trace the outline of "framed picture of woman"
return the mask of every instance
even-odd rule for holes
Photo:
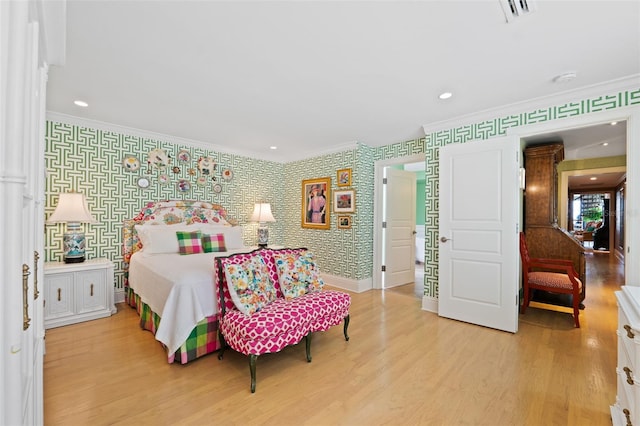
[[[302,199],[301,224],[302,228],[323,229],[330,229],[331,180],[330,176],[321,178],[304,180],[302,182]]]

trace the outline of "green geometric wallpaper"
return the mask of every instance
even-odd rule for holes
[[[146,202],[167,199],[197,199],[221,204],[244,228],[245,244],[255,245],[257,224],[247,222],[254,203],[260,201],[270,202],[276,222],[269,224],[271,243],[292,246],[307,246],[315,252],[321,270],[326,273],[354,280],[363,280],[373,277],[373,210],[375,161],[424,153],[426,169],[424,208],[425,228],[425,273],[424,296],[438,298],[438,220],[439,148],[449,144],[489,138],[505,134],[506,129],[640,104],[640,88],[492,119],[431,133],[421,138],[374,148],[359,143],[352,148],[286,164],[213,151],[164,140],[156,140],[51,121],[47,121],[46,142],[46,218],[52,213],[60,192],[74,190],[85,193],[90,209],[99,223],[83,225],[87,238],[87,258],[106,257],[116,263],[116,288],[122,288],[122,221],[133,217]],[[327,230],[301,228],[301,182],[305,179],[331,177],[332,190],[340,189],[336,184],[336,171],[345,168],[351,168],[356,200],[351,229],[337,229],[336,214],[331,210],[331,227]],[[62,260],[61,240],[64,226],[58,224],[46,226],[46,261]],[[201,174],[195,163],[200,156],[213,158],[217,163],[216,182],[208,181],[203,187],[196,183]],[[159,147],[172,157],[170,167],[163,171],[153,168],[149,170],[146,163],[148,152]],[[136,157],[143,163],[138,171],[125,171],[121,161],[130,154]],[[175,183],[180,179],[186,179],[191,185],[189,192],[180,192]],[[152,183],[145,189],[136,186],[137,178],[147,175]],[[178,158],[180,150],[186,150],[190,156],[189,163],[181,163]],[[158,179],[161,172],[169,176],[170,184],[161,185]],[[222,180],[222,172],[227,168],[234,174],[231,180]],[[215,182],[222,186],[218,194],[212,189]],[[178,166],[177,174],[172,171],[172,166]],[[193,176],[189,169],[195,169]]]
[[[640,105],[640,89],[635,89],[564,104],[537,109],[533,111],[491,119],[459,127],[431,133],[425,136],[426,145],[425,150],[426,163],[425,226],[425,288],[424,295],[433,298],[438,298],[438,218],[439,176],[439,148],[452,143],[462,143],[474,140],[482,140],[505,134],[508,128],[512,128],[556,120],[635,105]]]
[[[274,216],[280,220],[269,225],[271,241],[282,241],[285,224],[280,218],[284,215],[282,178],[283,164],[212,151],[172,143],[49,121],[46,128],[46,142],[45,163],[47,171],[45,218],[49,217],[55,208],[59,193],[73,190],[85,194],[89,208],[98,224],[83,224],[87,242],[87,258],[107,257],[116,264],[116,288],[123,288],[122,258],[122,222],[135,216],[147,202],[170,199],[201,200],[220,204],[227,209],[229,217],[237,220],[244,229],[243,234],[246,245],[256,245],[257,224],[248,221],[256,201],[271,202]],[[54,224],[45,226],[45,261],[62,261],[62,235],[65,225]],[[147,167],[147,156],[150,151],[158,148],[164,149],[171,158],[170,166],[164,170]],[[201,156],[213,158],[217,164],[217,169],[207,177],[205,186],[198,184],[197,179],[203,176],[196,163]],[[135,156],[141,161],[141,167],[134,172],[126,171],[122,163],[125,156]],[[190,191],[180,192],[176,182],[182,178],[191,184]],[[151,181],[148,188],[141,188],[136,184],[139,177],[146,177]],[[178,155],[183,149],[191,156],[188,162],[179,162]],[[222,170],[231,170],[233,177],[229,180],[222,179]],[[168,183],[160,184],[159,177],[162,173],[170,179]],[[217,182],[221,187],[220,193],[214,192],[213,187]],[[176,173],[171,169],[175,166],[179,168]]]
[[[359,144],[354,149],[289,163],[286,164],[285,173],[286,190],[288,201],[285,216],[288,225],[285,230],[285,240],[289,246],[304,246],[313,250],[317,255],[320,268],[324,272],[351,279],[359,280],[371,277],[373,265],[373,172],[372,151],[370,147]],[[355,212],[351,214],[352,224],[351,229],[337,229],[337,215],[333,211],[333,198],[331,209],[331,228],[327,230],[302,228],[300,224],[302,203],[302,180],[324,177],[331,177],[331,193],[337,189],[355,189]],[[338,187],[336,183],[337,169],[352,168],[352,187]]]

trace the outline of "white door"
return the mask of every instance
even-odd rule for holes
[[[518,251],[519,203],[518,171],[521,153],[515,137],[503,137],[489,140],[450,145],[440,149],[439,241],[439,315],[458,320],[511,332],[516,332],[518,328],[519,255]]]
[[[415,235],[416,213],[416,173],[390,168],[386,168],[385,203],[384,220],[386,224],[384,235],[384,252],[383,265],[385,265],[384,282],[384,287],[387,288],[415,282]]]

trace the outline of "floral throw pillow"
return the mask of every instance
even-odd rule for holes
[[[289,300],[312,291],[319,291],[324,287],[324,282],[320,276],[320,272],[313,258],[313,254],[307,250],[300,253],[274,253],[274,258],[278,273],[280,287],[285,299]]]
[[[199,253],[203,252],[201,241],[202,235],[200,231],[189,232],[187,231],[177,231],[176,234],[178,240],[179,250],[180,255],[186,255]]]
[[[247,315],[251,315],[276,299],[276,290],[269,277],[268,269],[261,255],[255,255],[238,264],[228,264],[224,265],[225,275],[230,295],[237,309]]]

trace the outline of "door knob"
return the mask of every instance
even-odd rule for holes
[[[441,242],[444,243],[445,243],[451,239],[446,238],[448,237],[442,236],[440,239]]]

